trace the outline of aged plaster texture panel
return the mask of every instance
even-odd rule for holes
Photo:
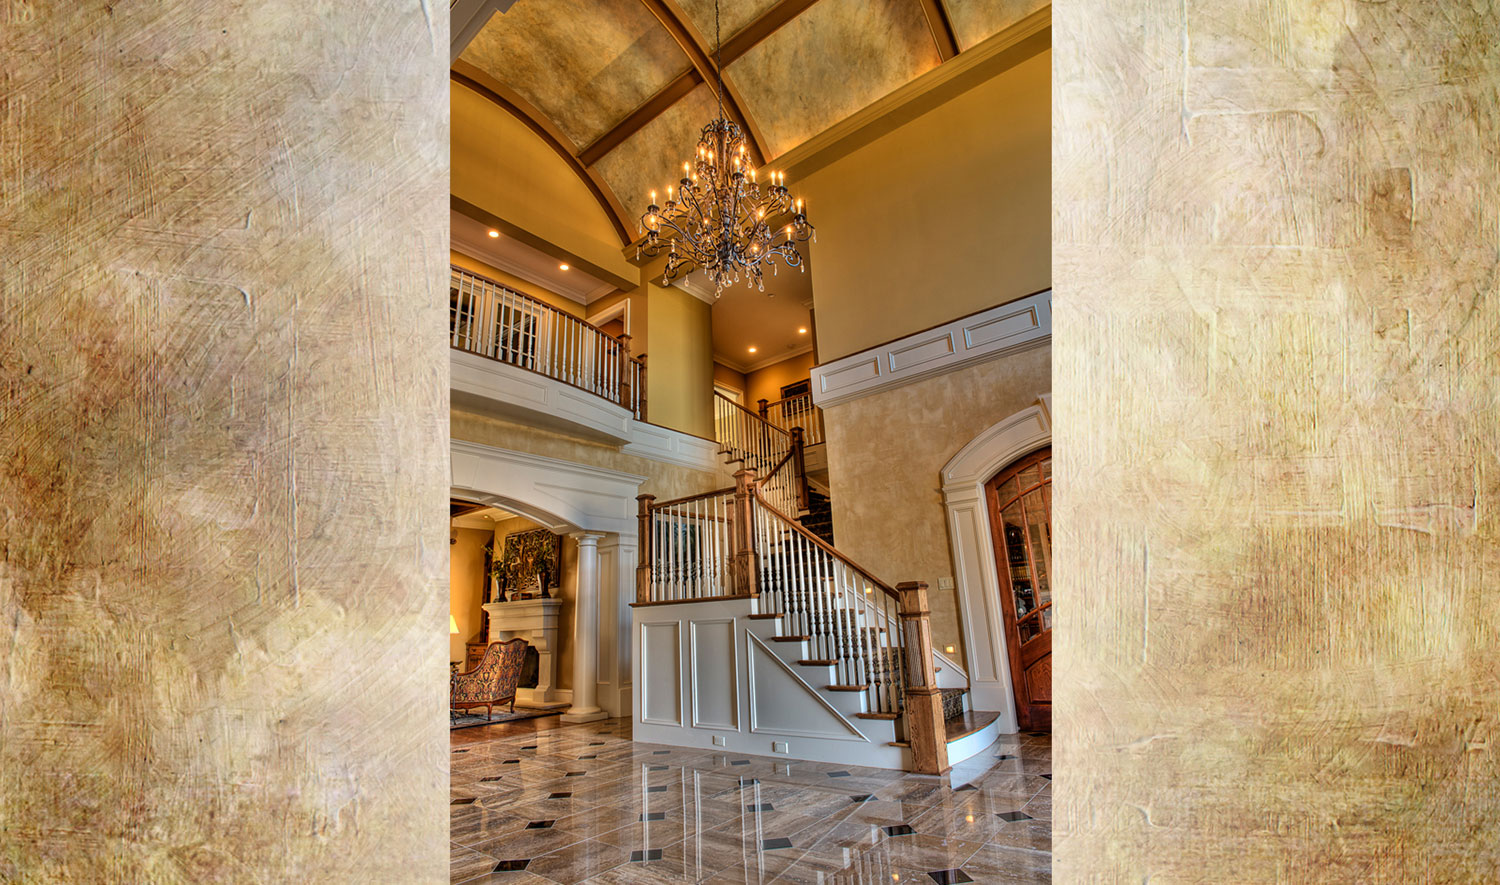
[[[929,584],[934,646],[954,645],[956,661],[964,659],[956,590],[938,590],[938,579],[955,575],[942,499],[940,470],[955,454],[977,436],[1010,415],[1035,404],[1038,396],[1051,392],[1050,349],[1043,347],[989,361],[824,409],[835,537],[839,550],[889,584],[918,579]]]
[[[640,488],[640,494],[652,494],[662,501],[733,486],[734,480],[726,465],[721,472],[710,472],[653,460],[622,452],[616,447],[584,441],[568,436],[487,416],[454,409],[451,414],[451,438],[518,452],[534,454],[646,477]]]
[[[391,5],[269,0],[255,4],[7,3],[0,5],[0,429],[0,881],[19,882],[445,882],[447,873],[444,643],[446,384],[442,283],[446,258],[446,16],[416,3]]]
[[[1494,882],[1500,860],[1496,749],[1500,548],[1500,293],[1496,293],[1500,232],[1500,19],[1493,3],[1148,3],[1130,0],[1099,16],[1089,4],[1058,5],[1054,143],[1057,599],[1056,872],[1059,882]]]
[[[521,0],[503,14],[495,15],[460,56],[510,87],[536,106],[580,148],[588,145],[691,66],[671,35],[640,0]]]
[[[668,185],[680,190],[683,162],[691,160],[697,147],[702,128],[717,116],[718,110],[716,93],[706,85],[700,85],[598,161],[595,168],[608,183],[631,217],[638,218],[645,214],[653,189],[658,193],[658,203],[665,203]]]
[[[948,13],[960,50],[966,50],[1050,4],[1044,0],[942,0]]]
[[[731,0],[720,4],[720,27],[723,39],[727,40],[758,18],[776,6],[778,0]],[[711,51],[715,43],[715,16],[713,0],[681,0],[678,4],[687,18],[705,39],[705,44]]]

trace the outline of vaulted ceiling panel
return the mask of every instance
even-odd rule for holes
[[[765,134],[767,153],[773,157],[787,151],[931,69],[942,62],[919,4],[913,0],[821,0],[749,51],[743,58],[726,67],[726,73],[739,87],[749,113]]]
[[[580,148],[585,147],[691,66],[689,60],[669,34],[639,0],[526,0],[493,17],[460,57],[477,66],[536,106]]]
[[[777,0],[721,0],[720,23],[723,40],[727,41],[758,17],[777,5]],[[679,0],[679,4],[687,18],[705,39],[705,44],[712,55],[715,40],[714,21],[714,0]]]
[[[644,213],[652,190],[658,191],[658,202],[664,202],[667,185],[676,186],[682,175],[682,163],[691,158],[696,147],[702,127],[717,115],[717,106],[713,91],[705,85],[700,85],[599,161],[594,167],[608,183],[633,220]]]
[[[1050,5],[1050,0],[943,0],[960,49],[966,50],[1021,20],[1030,14]]]

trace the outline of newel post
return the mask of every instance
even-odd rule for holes
[[[620,345],[619,352],[619,364],[618,371],[620,404],[628,409],[632,408],[630,397],[631,387],[631,381],[629,376],[630,364],[630,346],[631,336],[627,334],[620,334],[617,339]]]
[[[735,473],[735,488],[730,529],[731,560],[730,571],[730,593],[735,596],[752,597],[758,595],[758,561],[753,530],[755,474],[754,469],[744,468]]]
[[[769,404],[767,399],[762,398],[758,400],[758,411],[761,418],[764,419],[767,417]]]
[[[805,432],[802,427],[798,426],[790,430],[794,466],[797,483],[795,489],[797,497],[796,502],[798,509],[805,512],[810,510],[810,492],[806,473],[805,460]]]
[[[651,508],[656,496],[647,494],[637,496],[638,504],[638,540],[639,560],[636,572],[636,603],[650,602],[651,565],[653,556],[653,539]]]
[[[941,774],[949,768],[941,693],[936,683],[927,588],[925,582],[906,582],[896,585],[900,596],[900,612],[905,650],[905,671],[906,678],[905,705],[907,736],[911,749],[915,772],[927,774]]]

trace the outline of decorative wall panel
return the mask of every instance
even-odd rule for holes
[[[249,3],[0,3],[0,450],[0,863],[0,880],[18,882],[447,882],[446,507],[446,14],[422,6],[273,0]]]
[[[1058,881],[1489,882],[1500,868],[1497,658],[1500,618],[1500,303],[1496,299],[1496,255],[1500,253],[1500,18],[1493,3],[1128,2],[1057,6],[1054,168],[1057,599],[1056,868]]]

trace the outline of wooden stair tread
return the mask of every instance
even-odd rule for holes
[[[951,743],[981,730],[997,720],[1000,714],[996,712],[984,712],[966,711],[964,714],[945,720],[945,743]],[[903,740],[890,742],[886,745],[896,747],[909,747],[911,742]]]
[[[800,665],[807,666],[834,666],[838,661],[831,659],[816,659],[814,660],[800,660],[796,662]]]
[[[785,616],[781,613],[753,613],[748,616],[752,620],[773,619],[777,619]]]
[[[855,718],[869,719],[892,720],[899,718],[899,714],[893,713],[857,713]]]
[[[810,639],[810,636],[798,635],[793,636],[779,636],[771,637],[773,641],[784,642],[795,642],[806,641]]]
[[[869,686],[866,684],[862,685],[829,685],[824,687],[830,691],[853,692],[860,692],[868,690]]]

